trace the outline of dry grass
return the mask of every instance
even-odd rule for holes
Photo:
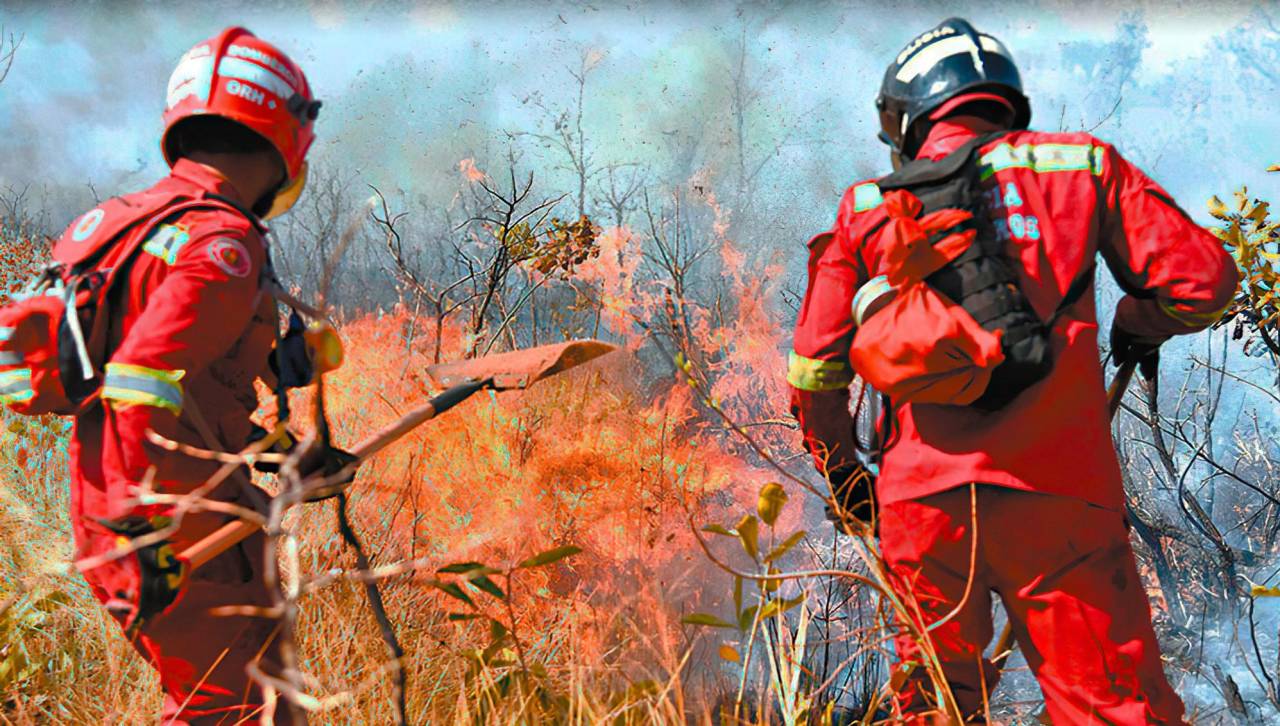
[[[118,627],[99,605],[78,573],[67,571],[72,551],[66,484],[65,445],[60,443],[62,425],[18,422],[4,432],[0,463],[0,601],[8,605],[0,619],[0,687],[5,703],[0,719],[16,724],[81,723],[146,723],[159,708],[160,700],[155,677],[120,634]]]
[[[713,678],[686,685],[692,633],[678,622],[682,610],[699,605],[713,569],[694,556],[679,501],[689,491],[695,503],[714,492],[728,492],[741,470],[727,458],[697,453],[688,441],[674,441],[664,410],[639,406],[635,397],[610,392],[596,370],[521,396],[473,401],[363,469],[350,510],[375,565],[426,557],[424,570],[383,583],[388,612],[398,629],[409,677],[408,706],[414,723],[684,723]],[[0,597],[17,594],[0,642],[25,649],[23,665],[1,681],[8,703],[0,717],[15,723],[147,723],[159,709],[156,680],[92,597],[78,574],[66,572],[71,552],[63,426],[21,420],[6,432],[0,538],[6,578]],[[313,716],[314,723],[392,723],[394,708],[385,651],[361,589],[352,581],[341,581],[303,597],[299,627],[300,662],[313,692],[328,706]],[[379,352],[401,323],[390,319],[353,331],[351,376],[334,381],[331,403],[339,441],[357,437],[422,395],[421,384],[399,375]],[[475,559],[503,568],[538,551],[568,542],[584,547],[582,555],[519,574],[507,588],[515,621],[471,589],[481,610],[515,631],[526,650],[527,671],[505,656],[509,643],[486,655],[494,636],[486,620],[451,622],[447,615],[467,608],[424,583],[440,565]],[[337,536],[332,504],[314,504],[291,517],[288,527],[299,536],[302,570],[285,576],[308,578],[355,564]]]

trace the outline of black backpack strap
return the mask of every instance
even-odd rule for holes
[[[261,234],[266,234],[266,229],[255,213],[237,201],[228,197],[219,194],[207,193],[203,198],[207,200],[211,200],[225,205],[235,210],[247,219],[255,228]]]
[[[1007,130],[1001,130],[978,136],[970,140],[940,160],[920,159],[914,160],[876,182],[881,189],[908,189],[914,186],[934,183],[948,178],[961,171],[979,149],[991,141],[1001,138],[1011,132]]]

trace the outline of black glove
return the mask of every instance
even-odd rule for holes
[[[134,550],[130,555],[138,565],[139,579],[136,594],[121,593],[134,602],[134,607],[125,624],[126,635],[131,638],[153,618],[165,612],[177,600],[187,576],[186,566],[176,555],[170,541],[166,539]],[[117,520],[99,520],[101,524],[114,533],[129,540],[150,534],[168,525],[168,518],[147,518],[136,516]]]
[[[870,524],[875,520],[876,506],[874,491],[875,478],[871,471],[857,461],[836,466],[827,472],[827,478],[831,486],[833,501],[838,503],[842,512],[838,513],[831,503],[827,504],[825,510],[827,519],[831,521],[837,530],[852,535],[845,517],[851,517],[865,524]]]
[[[320,474],[326,477],[332,477],[351,464],[358,462],[358,457],[344,450],[330,446],[321,453],[318,446],[305,453],[298,465],[298,473],[304,479]],[[337,495],[346,487],[342,486],[355,480],[354,468],[351,473],[332,486],[308,496],[305,501],[321,501]],[[299,443],[294,435],[286,432],[285,437],[272,446],[269,452],[280,454],[290,454]],[[254,461],[253,468],[257,471],[265,473],[279,473],[280,465],[274,462]],[[255,425],[248,440],[252,443],[261,440],[269,432]]]
[[[1131,333],[1113,324],[1110,338],[1112,362],[1119,367],[1127,363],[1136,363],[1143,378],[1149,381],[1157,375],[1159,360],[1159,348],[1169,337],[1142,337]]]
[[[324,448],[322,456],[313,457],[305,455],[300,465],[300,473],[305,480],[320,473],[326,478],[333,477],[351,464],[356,464],[360,461],[354,454],[335,447],[330,446]],[[308,502],[322,501],[340,495],[355,478],[355,471],[353,467],[350,473],[329,486],[310,492],[306,498]]]

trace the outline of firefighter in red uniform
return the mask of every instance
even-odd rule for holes
[[[1000,595],[1018,643],[1042,688],[1047,711],[1057,725],[1182,723],[1183,705],[1163,675],[1149,608],[1127,536],[1121,473],[1111,440],[1093,291],[1062,307],[1074,280],[1092,277],[1095,256],[1100,254],[1126,294],[1115,312],[1111,349],[1117,361],[1138,360],[1151,372],[1158,347],[1169,336],[1196,332],[1216,321],[1238,284],[1235,266],[1215,238],[1192,222],[1167,193],[1109,145],[1087,134],[1029,132],[1030,109],[1010,54],[994,37],[979,33],[963,20],[951,19],[911,42],[888,69],[877,105],[896,169],[912,159],[941,159],[979,135],[1008,130],[979,147],[987,203],[1008,256],[1018,262],[1022,291],[1049,330],[1055,362],[1049,374],[995,411],[965,405],[891,404],[892,434],[884,447],[875,486],[881,547],[897,588],[920,603],[925,626],[952,615],[931,631],[931,641],[959,707],[968,719],[979,721],[999,674],[983,652],[992,636],[991,592]],[[855,482],[866,482],[850,415],[851,345],[856,333],[854,298],[879,272],[885,198],[875,180],[853,185],[843,197],[834,228],[810,242],[807,291],[798,318],[788,376],[806,443],[846,510],[858,513]],[[907,677],[898,705],[919,721],[939,720],[925,668],[909,668],[919,646],[902,636],[896,644]]]
[[[72,467],[72,517],[79,559],[94,557],[173,523],[173,504],[140,500],[140,483],[164,494],[184,494],[204,485],[219,465],[157,450],[147,443],[147,430],[199,448],[238,451],[246,445],[257,400],[253,381],[265,372],[277,329],[276,305],[264,286],[271,273],[261,220],[289,208],[301,190],[318,107],[301,70],[278,49],[241,28],[231,28],[191,49],[181,60],[169,82],[162,149],[173,173],[149,190],[107,203],[74,221],[59,244],[89,244],[97,233],[137,221],[110,216],[159,212],[162,224],[149,223],[149,237],[127,262],[113,246],[102,266],[129,265],[114,300],[100,402],[77,416],[70,451]],[[245,671],[252,665],[278,674],[280,645],[273,618],[209,612],[221,606],[270,607],[273,598],[263,582],[263,540],[257,535],[189,576],[172,555],[225,523],[225,513],[187,512],[174,533],[128,558],[116,559],[84,572],[94,592],[128,631],[136,648],[157,668],[165,695],[165,723],[256,723],[264,696]],[[262,504],[246,473],[237,471],[205,496],[251,508]],[[193,200],[206,206],[165,216],[165,206]],[[275,722],[288,722],[288,713],[280,708]]]

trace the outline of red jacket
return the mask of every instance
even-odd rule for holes
[[[97,518],[116,518],[140,512],[129,505],[135,485],[155,466],[154,485],[160,491],[185,492],[202,483],[216,470],[218,465],[160,451],[146,441],[147,429],[198,447],[236,451],[245,445],[251,427],[249,416],[259,406],[253,380],[264,372],[275,334],[275,307],[262,285],[267,257],[262,228],[244,215],[221,209],[189,211],[154,230],[135,257],[118,293],[101,403],[77,418],[72,443],[73,504],[77,529]],[[235,189],[211,168],[180,159],[171,174],[148,192],[193,197],[211,193],[237,200]],[[103,261],[103,267],[118,263],[119,247]],[[199,429],[201,418],[216,441],[209,442]],[[184,526],[183,538],[197,539],[201,534]],[[66,234],[71,235],[85,228],[77,221]],[[211,516],[200,530],[217,525]]]
[[[1099,252],[1127,295],[1118,304],[1115,323],[1134,334],[1151,336],[1193,333],[1214,322],[1233,296],[1238,280],[1234,263],[1215,237],[1194,223],[1167,193],[1109,145],[1087,134],[1015,131],[982,147],[982,162],[995,171],[998,228],[1008,239],[1011,256],[1023,263],[1023,289],[1042,318],[1050,318],[1075,278],[1086,272]],[[1110,437],[1093,294],[1086,295],[1060,318],[1053,330],[1055,366],[1051,374],[998,412],[986,413],[969,407],[909,404],[896,409],[898,435],[882,461],[877,493],[883,503],[919,498],[974,481],[1075,497],[1118,510],[1123,503],[1120,471]],[[830,451],[829,467],[853,458],[853,423],[849,412],[850,348],[855,328],[850,312],[854,294],[878,271],[877,239],[872,230],[885,216],[878,187],[871,181],[854,185],[844,194],[834,228],[809,242],[808,287],[797,321],[789,369],[793,410],[817,461]],[[986,130],[976,119],[938,122],[921,150],[921,158],[940,158]]]

